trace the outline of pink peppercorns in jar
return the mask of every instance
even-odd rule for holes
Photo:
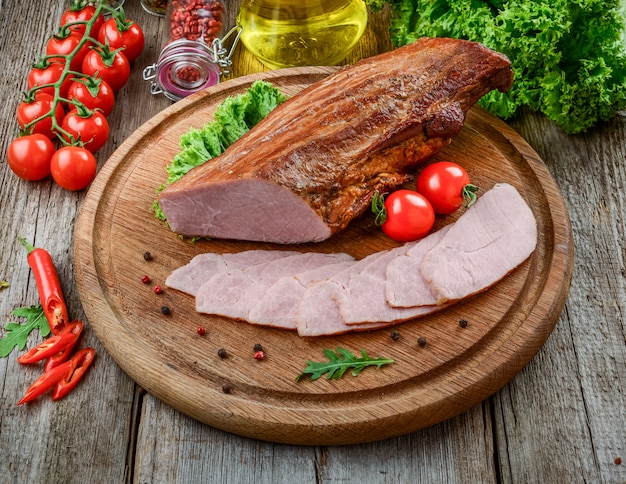
[[[171,0],[168,6],[168,10],[167,17],[169,21],[170,35],[170,41],[177,40],[183,38],[190,40],[202,40],[207,43],[211,43],[215,38],[219,38],[223,32],[223,24],[225,12],[225,7],[222,0]]]

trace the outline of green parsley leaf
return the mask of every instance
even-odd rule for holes
[[[371,358],[363,348],[361,351],[361,357],[357,357],[348,350],[338,347],[336,351],[324,349],[324,356],[330,361],[326,362],[316,362],[308,360],[305,369],[296,377],[296,381],[300,380],[308,374],[313,382],[325,374],[327,379],[341,379],[348,369],[353,368],[352,375],[356,376],[365,368],[369,366],[375,366],[379,368],[386,364],[391,364],[395,360],[383,358]]]
[[[40,305],[28,308],[24,307],[13,310],[13,315],[17,317],[26,318],[26,323],[22,324],[15,322],[10,322],[5,326],[6,334],[0,341],[0,357],[7,357],[16,345],[19,350],[23,350],[26,344],[28,336],[33,330],[38,328],[43,338],[50,334],[50,328],[47,320],[45,317],[42,306]]]

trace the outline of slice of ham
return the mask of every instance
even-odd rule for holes
[[[170,288],[195,296],[201,285],[215,275],[228,269],[238,269],[252,266],[299,253],[295,251],[267,250],[249,250],[236,253],[203,253],[196,256],[187,264],[176,269],[166,278],[165,285]]]
[[[355,218],[368,209],[375,192],[389,192],[409,180],[414,167],[428,159],[448,144],[461,131],[467,110],[492,89],[508,90],[514,78],[507,57],[478,43],[455,39],[423,38],[411,44],[348,66],[309,87],[279,106],[222,154],[193,169],[161,192],[158,201],[172,230],[183,235],[272,242],[285,244],[324,240],[343,229]]]
[[[230,269],[220,272],[209,279],[198,289],[196,296],[196,310],[202,313],[213,314],[237,319],[248,320],[250,311],[263,296],[272,284],[284,276],[343,261],[353,259],[348,254],[342,253],[331,254],[317,253],[299,253],[281,259],[240,269]]]
[[[420,267],[422,275],[429,284],[439,303],[458,300],[487,289],[500,280],[527,259],[535,249],[537,241],[537,227],[535,218],[531,210],[519,193],[512,185],[502,183],[496,185],[481,196],[478,200],[450,229],[436,246],[425,255]]]

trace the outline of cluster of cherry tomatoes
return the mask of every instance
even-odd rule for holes
[[[416,190],[402,189],[393,192],[385,198],[377,194],[374,198],[372,208],[377,217],[376,222],[387,236],[397,241],[406,242],[420,239],[430,232],[435,222],[435,214],[446,215],[453,213],[463,206],[468,207],[475,203],[477,187],[470,183],[469,175],[464,168],[457,164],[449,161],[440,161],[427,166],[419,175],[416,184]]]
[[[50,176],[62,187],[69,190],[81,190],[90,184],[96,174],[97,163],[93,154],[105,144],[110,133],[107,118],[114,106],[116,92],[126,84],[130,75],[130,65],[140,54],[144,46],[144,33],[136,23],[125,18],[123,10],[116,10],[99,0],[94,7],[86,0],[74,0],[71,7],[62,15],[58,32],[47,40],[45,54],[32,68],[28,75],[28,91],[17,109],[16,116],[21,134],[8,146],[7,159],[10,167],[17,176],[28,181],[40,180]],[[105,19],[104,13],[110,14],[110,18]]]

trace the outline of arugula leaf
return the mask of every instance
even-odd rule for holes
[[[26,344],[28,336],[33,330],[38,328],[43,338],[50,334],[50,328],[47,320],[45,317],[42,306],[38,306],[24,307],[13,310],[13,315],[27,319],[27,323],[21,324],[14,322],[10,322],[5,326],[6,334],[0,341],[0,357],[7,357],[16,345],[19,350],[23,350]]]
[[[348,369],[353,368],[352,375],[356,376],[365,368],[369,366],[375,366],[379,368],[386,364],[391,364],[395,360],[383,358],[371,358],[364,349],[361,349],[361,355],[360,359],[348,350],[338,347],[336,351],[325,349],[323,350],[325,357],[330,361],[326,362],[315,362],[308,359],[306,368],[294,379],[298,381],[308,375],[312,381],[316,380],[326,373],[327,373],[326,379],[341,379]]]

